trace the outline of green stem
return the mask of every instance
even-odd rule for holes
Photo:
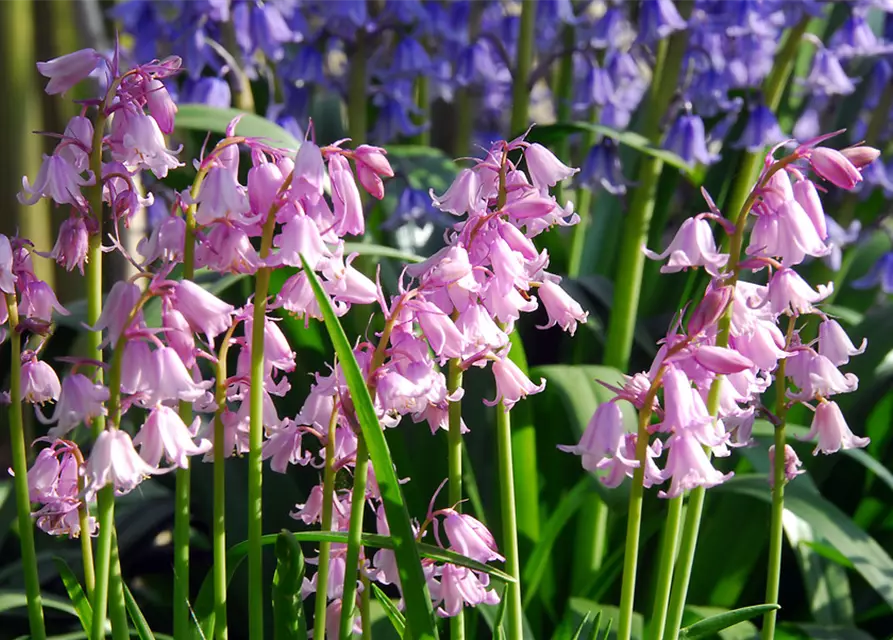
[[[82,500],[78,512],[80,531],[80,545],[81,549],[85,588],[87,598],[92,601],[95,584],[95,574],[92,539],[89,533],[89,508],[86,500]],[[78,489],[79,493],[83,494],[85,484],[83,476],[79,474],[78,481]],[[84,462],[81,452],[77,450],[76,455],[79,469],[84,467]]]
[[[462,420],[461,413],[462,409],[461,400],[450,402],[448,410],[449,427],[448,436],[448,456],[449,500],[450,506],[457,510],[461,511],[461,501],[463,497],[462,482],[462,466],[463,459],[461,426]],[[452,394],[462,386],[463,373],[461,368],[459,359],[450,359],[447,375],[447,393]],[[450,620],[450,636],[452,640],[463,640],[465,636],[464,612],[460,609],[459,614]]]
[[[589,188],[579,187],[576,192],[575,204],[580,220],[571,230],[571,242],[568,266],[568,277],[573,278],[580,277],[586,241],[587,231],[590,225],[594,195],[593,190]],[[582,159],[588,154],[589,150],[595,143],[595,132],[587,130],[583,135],[581,142]],[[594,123],[598,115],[598,111],[594,106],[590,111],[589,121]]]
[[[656,640],[661,640],[665,629],[675,560],[683,508],[683,497],[679,496],[669,500],[668,513],[660,549],[660,561],[651,622],[651,639]]]
[[[97,541],[96,558],[96,580],[92,605],[93,611],[93,617],[91,633],[91,640],[103,640],[105,636],[105,630],[108,608],[112,545],[112,540],[114,532],[114,488],[111,484],[99,490],[97,494],[97,519],[99,523],[99,533]]]
[[[513,75],[512,98],[512,109],[510,125],[510,136],[520,135],[527,126],[528,122],[529,95],[528,84],[533,56],[537,4],[536,0],[524,0],[522,5],[516,63]]]
[[[505,557],[505,571],[516,579],[515,583],[507,585],[504,597],[508,598],[506,609],[506,637],[512,640],[520,639],[523,634],[521,584],[520,579],[520,564],[517,533],[515,492],[513,480],[514,476],[512,457],[511,424],[509,411],[501,401],[497,406],[496,415],[496,428],[500,501],[503,536],[503,553]]]
[[[325,450],[325,464],[323,486],[323,502],[321,518],[321,531],[330,531],[332,527],[335,469],[335,448],[336,428],[338,420],[338,410],[334,407],[329,422]],[[325,541],[320,544],[314,624],[314,638],[324,640],[326,631],[327,590],[329,571],[331,542]]]
[[[249,640],[263,640],[264,597],[262,531],[262,475],[263,411],[265,369],[264,364],[264,345],[267,299],[271,276],[271,268],[265,267],[258,270],[256,277],[251,343],[249,448],[248,457],[248,530]],[[265,222],[262,236],[260,256],[263,260],[268,257],[272,248],[272,240],[276,222],[275,211],[269,211]]]
[[[28,470],[22,401],[22,386],[21,337],[17,330],[19,319],[15,294],[6,294],[6,302],[10,335],[10,406],[9,410],[10,428],[10,443],[14,476],[13,480],[21,549],[22,569],[24,576],[30,633],[35,640],[42,640],[46,637],[35,546],[27,474]]]
[[[371,590],[369,578],[364,575],[361,578],[364,588],[360,596],[360,608],[362,635],[362,640],[372,640],[372,627],[371,604]]]
[[[623,371],[627,370],[632,347],[641,288],[645,256],[641,248],[647,240],[652,215],[654,210],[656,187],[664,162],[652,156],[646,156],[641,163],[636,187],[624,225],[620,248],[612,310],[610,315],[605,360],[605,364],[615,367]],[[642,134],[655,144],[659,144],[660,132],[660,120],[674,96],[689,33],[685,30],[673,34],[670,38],[659,41],[653,77],[659,80],[649,100],[642,127]]]
[[[663,640],[675,640],[681,627],[684,610],[691,574],[691,569],[694,559],[701,518],[706,490],[702,486],[692,490],[689,497],[677,561],[678,570],[674,574],[667,623],[664,631]]]
[[[347,550],[345,564],[345,572],[339,633],[339,638],[349,638],[353,624],[357,585],[357,572],[359,565],[359,555],[362,548],[361,539],[366,502],[365,498],[367,485],[369,460],[367,446],[361,433],[356,433],[358,441],[357,447],[348,536]],[[317,592],[322,588],[325,594],[325,586],[317,585]]]
[[[113,640],[130,640],[129,623],[123,589],[123,578],[120,560],[116,531],[113,527],[112,534],[110,573],[109,615],[111,622]]]
[[[366,34],[361,30],[357,30],[356,35],[355,50],[350,59],[348,83],[348,134],[355,146],[365,142],[367,130],[367,69]]]
[[[420,75],[415,81],[416,101],[419,112],[415,119],[416,124],[423,127],[421,131],[414,137],[414,143],[420,145],[426,146],[430,145],[431,128],[430,123],[430,108],[429,81],[428,77],[424,75]]]
[[[576,43],[574,26],[568,24],[563,27],[562,42],[565,52],[560,61],[557,71],[555,85],[556,119],[558,123],[564,123],[570,121],[571,115],[572,96],[574,84],[573,71],[573,49]],[[555,155],[566,164],[570,162],[570,151],[569,138],[565,135],[555,144]],[[559,182],[555,187],[555,199],[562,207],[565,201],[563,183]],[[584,142],[583,147],[588,149]]]

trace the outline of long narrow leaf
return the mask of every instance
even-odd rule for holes
[[[688,627],[681,629],[678,637],[682,639],[693,640],[715,634],[734,625],[762,615],[769,611],[781,609],[778,604],[762,604],[737,609],[719,614],[700,621]]]
[[[77,578],[65,560],[59,557],[54,557],[53,559],[69,598],[75,610],[83,628],[86,633],[91,633],[93,616],[92,608],[88,599]]]
[[[307,640],[307,626],[304,614],[301,590],[305,568],[304,557],[298,542],[290,532],[285,530],[276,536],[276,548],[277,564],[274,576],[272,592],[273,598],[274,640]],[[325,586],[320,586],[320,594],[324,593]]]
[[[209,131],[220,134],[225,133],[227,127],[233,118],[240,116],[242,118],[237,126],[236,131],[237,135],[264,138],[272,145],[294,150],[301,143],[287,131],[274,122],[255,114],[238,109],[214,107],[201,104],[181,104],[178,109],[176,123],[177,129],[186,129],[204,132]]]
[[[591,612],[586,612],[585,616],[584,616],[570,640],[579,640],[585,627],[586,627],[589,621],[590,615],[591,617]],[[597,631],[597,623],[595,627]]]
[[[149,625],[130,589],[129,589],[125,583],[124,587],[125,605],[130,618],[136,630],[138,637],[142,640],[155,640],[155,636],[151,630]]]
[[[371,583],[372,592],[381,605],[389,620],[400,638],[403,638],[405,633],[405,619],[403,615],[397,608],[393,601],[374,583]]]

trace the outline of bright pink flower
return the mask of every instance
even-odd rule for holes
[[[11,244],[7,236],[0,234],[0,292],[7,294],[16,294],[16,289],[15,285],[17,278],[13,269],[14,260]]]
[[[225,223],[219,223],[213,225],[207,237],[207,242],[200,245],[195,257],[201,266],[206,266],[216,271],[224,273],[252,274],[256,271],[260,263],[260,259],[246,232],[238,227]]]
[[[797,200],[790,199],[784,202],[776,210],[758,215],[751,236],[747,251],[749,255],[778,256],[788,266],[801,263],[806,256],[820,257],[829,254],[831,249],[823,243],[815,224]]]
[[[862,344],[856,348],[842,327],[834,320],[827,318],[819,326],[819,354],[828,358],[833,365],[838,366],[848,363],[850,356],[861,354],[866,350],[867,340],[863,338]]]
[[[634,468],[638,466],[635,455],[630,459],[626,459],[623,452],[626,430],[623,423],[623,415],[618,403],[614,401],[600,404],[594,413],[577,445],[557,445],[560,450],[582,456],[582,465],[585,470],[592,471],[606,467],[608,459],[619,457],[628,466]]]
[[[90,75],[102,58],[94,49],[86,48],[43,62],[38,62],[37,67],[40,74],[50,79],[45,90],[47,94],[51,95],[63,93]]]
[[[725,311],[731,299],[733,291],[732,287],[722,286],[717,287],[712,284],[703,298],[698,304],[693,311],[688,323],[688,330],[690,335],[694,336],[715,326]]]
[[[663,260],[670,256],[667,264],[661,267],[661,273],[673,273],[693,267],[702,266],[713,276],[718,276],[720,270],[728,261],[729,255],[718,252],[710,225],[705,219],[697,218],[688,218],[682,225],[671,243],[663,253],[659,254],[642,247],[646,256],[655,260]]]
[[[495,604],[499,603],[499,597],[495,590],[486,590],[488,582],[484,582],[479,575],[466,568],[448,564],[444,564],[441,571],[440,592],[443,602],[436,612],[443,617],[450,617],[458,615],[465,605],[476,606],[480,604]]]
[[[530,297],[526,298],[516,289],[512,288],[507,291],[502,291],[495,281],[491,280],[487,285],[482,297],[487,310],[501,322],[506,324],[505,331],[510,333],[515,320],[519,319],[521,312],[533,312],[538,306],[535,298]]]
[[[784,334],[777,325],[766,322],[759,322],[751,332],[733,337],[734,346],[739,353],[748,358],[760,369],[764,371],[773,371],[778,364],[778,360],[786,357],[788,353],[784,350],[785,342]]]
[[[681,430],[667,440],[667,446],[669,451],[666,467],[663,472],[664,480],[671,479],[671,485],[669,491],[659,491],[658,496],[666,498],[674,498],[680,496],[685,491],[699,487],[709,488],[720,484],[731,477],[733,473],[723,474],[712,466],[704,451],[702,443],[698,441],[689,430]]]
[[[351,265],[354,255],[348,257],[346,263],[341,263],[333,259],[328,262],[324,271],[326,279],[323,283],[324,290],[337,302],[352,304],[370,304],[378,300],[378,287],[374,282]]]
[[[814,312],[813,305],[823,300],[833,292],[833,282],[827,285],[821,285],[815,290],[793,270],[785,267],[776,271],[768,282],[768,294],[766,299],[772,312],[777,315],[783,314],[796,316]]]
[[[158,405],[153,409],[133,440],[133,444],[140,447],[140,455],[151,467],[158,467],[163,454],[166,461],[177,467],[188,468],[188,457],[205,453],[213,446],[208,440],[200,439],[198,443],[194,442],[197,430],[201,423],[200,418],[196,417],[192,425],[188,428],[176,411],[163,405]]]
[[[302,271],[287,279],[277,295],[277,305],[289,312],[306,319],[313,318],[323,320],[322,313],[306,275]],[[343,312],[347,312],[347,307],[342,307]]]
[[[448,315],[431,303],[416,299],[412,304],[416,317],[425,336],[436,356],[443,362],[451,358],[461,358],[465,348],[465,341],[462,334]]]
[[[459,315],[456,322],[457,328],[461,331],[466,343],[466,353],[464,357],[470,357],[479,353],[483,353],[487,351],[494,352],[506,346],[509,341],[508,335],[498,326],[494,320],[480,304],[470,304]]]
[[[393,177],[394,173],[385,155],[386,151],[382,148],[365,145],[359,145],[354,152],[354,158],[356,165],[358,181],[369,194],[380,200],[384,197],[383,177]]]
[[[439,197],[434,195],[433,188],[429,193],[435,206],[445,212],[461,215],[480,211],[486,203],[481,193],[481,181],[477,174],[474,170],[466,168],[460,171],[444,195]]]
[[[197,224],[204,226],[208,225],[215,221],[224,219],[241,224],[247,224],[252,222],[257,218],[247,216],[251,210],[246,190],[238,183],[237,178],[232,172],[223,167],[211,167],[202,184],[195,202],[198,202],[195,218]]]
[[[17,196],[20,203],[26,205],[33,205],[42,197],[50,199],[60,205],[69,204],[80,210],[87,210],[87,202],[81,192],[81,187],[94,184],[94,177],[91,172],[87,178],[83,178],[78,170],[65,158],[57,154],[43,157],[43,162],[32,187],[26,177],[22,178],[23,190]]]
[[[323,262],[333,256],[323,241],[319,229],[314,221],[306,215],[296,215],[282,226],[281,231],[274,239],[274,245],[280,249],[275,258],[277,266],[282,265],[297,267],[302,267],[301,254],[306,259],[311,269],[318,270]]]
[[[816,408],[810,431],[803,439],[808,440],[818,436],[818,443],[812,455],[816,455],[820,452],[826,454],[834,453],[842,449],[863,448],[870,444],[870,439],[856,436],[850,430],[837,403],[830,401],[821,401]]]
[[[38,411],[37,416],[40,421],[45,424],[57,423],[54,427],[49,430],[48,435],[54,438],[62,437],[81,423],[87,424],[96,417],[107,415],[107,411],[104,404],[109,398],[109,391],[104,385],[96,384],[83,374],[71,373],[62,380],[59,398],[51,417],[46,418]]]
[[[58,400],[61,393],[61,386],[58,376],[50,365],[34,357],[27,361],[22,363],[21,372],[21,381],[20,400],[35,404],[42,404],[46,402]]]
[[[145,96],[150,114],[155,120],[163,133],[168,134],[173,133],[175,116],[178,110],[176,103],[172,99],[165,86],[160,80],[153,78],[147,83]]]
[[[222,301],[199,285],[190,280],[182,280],[177,285],[173,302],[174,308],[180,311],[195,331],[204,333],[211,342],[231,326],[234,307]]]
[[[262,446],[262,459],[271,459],[271,469],[279,473],[287,473],[288,465],[307,465],[312,459],[311,453],[303,449],[301,444],[303,432],[297,424],[289,424],[274,431],[264,442]]]
[[[53,249],[47,257],[54,259],[59,265],[71,272],[76,266],[82,275],[84,274],[84,265],[87,260],[88,246],[89,241],[87,228],[83,218],[79,215],[74,215],[65,220],[61,225],[57,239]]]
[[[450,542],[450,549],[472,559],[485,563],[494,560],[503,562],[505,558],[498,553],[495,540],[491,532],[479,521],[468,515],[459,513],[452,509],[444,509],[439,512],[444,515],[443,527]]]
[[[538,295],[544,306],[549,318],[547,325],[536,327],[544,329],[557,325],[572,335],[574,335],[578,322],[585,323],[588,315],[577,302],[558,285],[546,279],[537,290]]]
[[[110,344],[116,345],[125,331],[128,327],[128,319],[142,295],[140,288],[135,284],[122,280],[114,284],[107,297],[101,313],[95,326],[90,329],[94,331],[107,330],[107,339]]]
[[[307,198],[314,202],[320,199],[323,192],[325,180],[325,164],[319,147],[311,141],[303,141],[298,149],[295,160],[294,174],[290,189],[293,196],[298,199]]]
[[[801,468],[803,463],[797,455],[794,449],[789,445],[785,443],[784,450],[785,459],[784,462],[784,475],[785,483],[792,481],[797,476],[807,472]],[[770,486],[774,487],[775,483],[775,476],[774,472],[775,464],[775,445],[770,445],[768,452],[770,467],[768,478]]]
[[[565,165],[550,151],[539,143],[535,143],[528,146],[524,152],[528,172],[533,185],[536,189],[543,191],[572,176],[580,170]]]
[[[506,410],[510,410],[520,399],[532,394],[541,392],[545,387],[545,379],[541,379],[540,384],[536,385],[526,376],[516,364],[509,359],[507,353],[503,357],[494,361],[492,367],[496,385],[496,397],[493,401],[483,400],[489,406],[493,406],[502,401]]]
[[[130,436],[124,430],[112,429],[103,431],[97,439],[86,465],[85,475],[87,495],[94,495],[100,489],[110,484],[114,486],[116,493],[124,494],[134,489],[147,476],[160,473],[158,469],[149,465],[137,454]]]
[[[814,171],[822,178],[841,188],[849,190],[854,188],[862,179],[861,173],[847,157],[839,151],[825,147],[818,147],[811,150],[807,157]]]
[[[329,159],[328,165],[330,178],[332,186],[332,199],[334,207],[335,222],[335,231],[339,236],[350,235],[363,235],[365,228],[365,223],[360,194],[348,162],[341,154],[332,154]]]
[[[248,173],[247,188],[251,210],[255,213],[260,215],[262,220],[266,218],[279,198],[279,192],[284,182],[284,177],[280,169],[276,164],[269,162],[263,162],[251,168]]]

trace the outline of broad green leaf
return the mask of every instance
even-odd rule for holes
[[[155,636],[151,630],[148,623],[130,589],[124,583],[124,591],[125,603],[128,614],[135,628],[137,634],[140,640],[155,640]]]
[[[399,637],[403,638],[405,631],[405,618],[394,603],[381,589],[377,584],[371,583],[372,592],[376,599],[378,600]]]
[[[289,531],[283,531],[277,536],[276,545],[277,563],[272,585],[272,599],[274,619],[274,639],[279,640],[307,640],[307,626],[303,608],[303,601],[301,590],[305,567],[304,558],[299,543]]]
[[[238,116],[243,116],[236,128],[236,135],[261,138],[273,146],[293,150],[299,146],[300,142],[287,131],[275,123],[259,115],[232,108],[221,108],[198,104],[180,104],[178,110],[175,121],[175,126],[179,129],[195,130],[202,132],[211,132],[223,135],[232,119]]]
[[[602,125],[585,122],[569,122],[534,127],[528,135],[528,140],[548,144],[563,137],[588,131],[604,137],[610,138],[623,145],[647,155],[660,159],[665,163],[680,170],[693,185],[698,186],[703,182],[705,172],[703,167],[689,165],[681,157],[676,154],[653,145],[646,137],[632,131],[619,131]]]
[[[345,256],[355,252],[364,256],[387,258],[391,258],[408,263],[418,263],[423,262],[426,258],[415,254],[402,251],[387,246],[369,243],[357,242],[346,242],[343,244]]]
[[[91,633],[93,616],[91,605],[77,578],[65,560],[59,557],[54,557],[53,559],[69,598],[74,608],[84,630],[87,634]]]
[[[705,637],[719,632],[738,623],[760,616],[769,611],[781,609],[779,605],[773,604],[762,604],[737,609],[712,616],[680,630],[678,638],[692,640]]]
[[[336,316],[329,297],[323,290],[315,274],[308,266],[302,255],[304,270],[321,310],[343,374],[348,385],[357,420],[361,428],[375,472],[391,533],[404,597],[408,632],[419,640],[438,637],[433,609],[421,563],[419,551],[414,539],[412,525],[384,434],[378,420],[371,396],[350,344]]]
[[[855,569],[889,605],[893,607],[893,591],[890,578],[893,574],[893,559],[875,540],[859,527],[843,512],[819,494],[812,484],[804,481],[806,476],[793,480],[785,489],[785,508],[809,523],[815,533],[825,539],[853,563]],[[733,478],[711,491],[718,492],[730,491],[768,502],[772,499],[766,485],[765,475],[759,474],[747,474]]]
[[[444,192],[452,182],[458,172],[457,164],[441,150],[436,148],[420,145],[388,145],[386,149],[389,162],[394,170],[396,177],[405,179],[411,188],[425,190],[432,189],[438,193]]]

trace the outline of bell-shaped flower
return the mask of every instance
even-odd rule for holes
[[[17,196],[20,203],[26,205],[33,205],[42,197],[48,198],[60,205],[69,204],[80,210],[87,210],[87,202],[81,192],[81,187],[94,184],[94,177],[91,172],[87,178],[82,177],[80,172],[64,156],[57,154],[43,157],[43,162],[32,187],[26,176],[22,180],[23,190]]]
[[[134,489],[147,476],[160,473],[158,469],[146,463],[136,451],[130,436],[125,431],[118,429],[106,429],[98,436],[86,464],[85,475],[86,482],[85,491],[88,496],[92,496],[100,489],[110,484],[114,487],[117,494],[125,494]]]
[[[175,350],[187,369],[192,369],[196,361],[195,341],[192,328],[181,312],[165,303],[162,307],[162,325],[167,344]]]
[[[608,473],[600,479],[607,488],[617,488],[626,477],[632,478],[635,471],[640,465],[636,458],[637,434],[633,433],[628,433],[623,436],[622,442],[617,455],[605,460],[601,466]],[[653,460],[661,455],[663,446],[661,440],[656,440],[646,447],[646,456],[643,486],[647,488],[663,482],[662,472]]]
[[[709,274],[718,277],[721,269],[728,261],[729,255],[718,252],[709,222],[701,218],[688,218],[682,225],[671,243],[663,253],[659,254],[642,247],[646,256],[655,260],[664,260],[669,256],[669,261],[661,267],[661,273],[673,273],[693,267],[703,266]]]
[[[791,199],[784,202],[773,212],[759,214],[751,235],[747,253],[751,255],[779,256],[785,264],[791,266],[801,263],[808,256],[819,257],[827,255],[831,249],[822,242],[818,228],[797,200]]]
[[[123,109],[116,112],[111,129],[110,143],[113,159],[124,164],[129,169],[144,169],[152,171],[156,178],[161,179],[166,177],[170,169],[174,169],[183,165],[175,157],[175,151],[167,149],[163,133],[154,118],[141,112]]]
[[[469,304],[459,315],[456,321],[456,325],[464,337],[466,345],[466,353],[463,357],[471,357],[477,354],[489,351],[494,352],[506,346],[510,339],[481,305]]]
[[[331,258],[332,254],[324,243],[317,224],[309,217],[305,215],[296,215],[283,225],[280,232],[274,239],[274,245],[279,248],[275,259],[278,265],[286,265],[296,267],[302,267],[301,254],[306,259],[311,269],[318,270],[324,261]]]
[[[271,459],[271,469],[279,473],[287,473],[288,465],[307,465],[312,459],[311,453],[302,448],[302,440],[303,432],[297,424],[289,424],[274,431],[264,442],[262,446],[262,460]]]
[[[893,293],[893,252],[887,252],[880,257],[866,274],[853,282],[853,287],[859,289],[865,289],[877,286],[879,283],[881,290],[885,293]]]
[[[189,465],[189,456],[203,454],[210,450],[212,443],[202,438],[197,444],[194,440],[197,429],[202,421],[197,416],[191,427],[187,427],[176,411],[164,405],[159,405],[151,410],[148,417],[133,440],[133,445],[140,446],[140,455],[150,467],[158,468],[163,454],[166,461],[176,467],[186,469]]]
[[[350,235],[363,235],[365,228],[365,222],[359,190],[346,158],[339,154],[333,154],[329,159],[328,167],[332,188],[332,201],[334,206],[335,224],[335,231],[339,236]]]
[[[814,312],[813,305],[828,297],[833,291],[833,282],[826,285],[821,285],[815,290],[792,269],[785,267],[776,271],[769,281],[767,299],[771,310],[775,315],[785,314],[794,316]]]
[[[576,174],[580,170],[564,165],[550,150],[538,143],[532,143],[523,152],[531,182],[535,188],[541,192],[546,192],[560,182]]]
[[[145,392],[148,397],[143,406],[153,406],[163,401],[179,400],[187,402],[194,402],[203,396],[208,388],[212,385],[212,381],[195,382],[174,349],[170,347],[162,347],[152,352],[152,367],[148,373],[151,377],[151,384]]]
[[[503,293],[497,285],[491,281],[483,292],[483,301],[488,311],[500,322],[506,324],[505,330],[510,333],[512,323],[519,318],[521,312],[529,313],[537,309],[536,298],[524,297],[515,287]]]
[[[536,327],[542,329],[547,329],[553,326],[557,325],[572,335],[574,335],[578,322],[585,323],[588,315],[576,301],[556,283],[546,280],[537,288],[537,294],[548,314],[549,322],[545,325]]]
[[[297,199],[307,198],[312,201],[317,201],[322,195],[325,182],[325,175],[326,171],[324,161],[319,147],[311,141],[303,141],[299,147],[296,154],[292,183],[290,189],[293,196]],[[301,49],[308,49],[308,46]]]
[[[37,410],[37,417],[44,424],[57,423],[48,432],[49,436],[55,438],[63,437],[81,423],[87,424],[95,417],[108,415],[104,403],[109,399],[109,391],[105,386],[95,383],[83,374],[71,373],[62,380],[58,401],[51,416],[47,419]]]
[[[697,115],[689,113],[683,113],[677,119],[668,133],[663,147],[679,156],[689,165],[701,164],[708,165],[715,163],[719,158],[718,154],[712,153],[708,150],[703,120]]]
[[[229,329],[232,323],[233,306],[222,301],[199,285],[190,280],[181,280],[177,285],[173,302],[173,307],[181,313],[194,330],[205,334],[209,341],[213,341],[217,336]]]
[[[829,95],[849,95],[855,91],[855,86],[852,79],[848,77],[836,55],[831,51],[820,45],[815,52],[811,71],[805,80],[805,84],[811,92]]]
[[[310,318],[323,319],[322,313],[305,273],[301,271],[288,279],[281,288],[277,296],[276,305],[299,317],[305,317],[308,323]],[[341,305],[340,307],[343,313],[339,314],[339,306],[336,306],[336,315],[343,315],[347,310],[347,306]]]
[[[498,553],[495,540],[491,532],[478,520],[466,514],[461,514],[452,509],[445,509],[439,512],[444,515],[443,526],[450,543],[450,549],[479,562],[485,563],[495,560],[503,562],[505,558]]]
[[[427,340],[436,356],[443,362],[451,358],[461,358],[465,348],[465,341],[463,335],[449,316],[430,302],[415,300],[412,305],[416,318]]]
[[[785,483],[789,482],[799,475],[806,473],[805,469],[801,469],[803,463],[797,455],[795,450],[789,445],[785,443],[784,450],[784,479]],[[775,445],[771,445],[768,451],[769,465],[770,471],[768,477],[770,486],[774,488],[775,482]]]
[[[54,312],[67,316],[69,312],[60,304],[52,288],[46,282],[33,278],[28,278],[21,290],[19,305],[19,312],[21,317],[37,320],[48,323],[52,321]]]
[[[442,604],[437,609],[437,613],[443,617],[452,617],[458,615],[466,605],[475,606],[482,604],[496,605],[499,601],[499,596],[494,589],[487,590],[486,587],[489,581],[484,582],[482,577],[467,568],[445,563],[441,570],[440,593]]]
[[[349,256],[346,263],[336,264],[335,260],[330,261],[325,272],[326,279],[323,283],[324,290],[338,302],[350,304],[371,304],[378,300],[378,287],[373,281],[351,265],[352,260],[356,255]]]
[[[699,487],[709,488],[720,484],[731,477],[733,473],[723,474],[712,466],[705,452],[701,442],[688,430],[681,430],[668,439],[667,446],[669,451],[666,466],[662,474],[664,479],[671,479],[671,484],[668,491],[659,491],[658,496],[665,498],[674,498],[682,495],[685,491]]]
[[[800,390],[799,392],[788,391],[787,395],[794,400],[807,401],[820,396],[826,398],[837,394],[855,391],[858,387],[858,377],[852,373],[844,374],[826,357],[808,349],[797,351],[795,357],[789,357],[786,369],[786,373]]]
[[[617,402],[613,401],[599,405],[589,422],[586,429],[577,445],[557,445],[560,450],[582,456],[582,468],[590,472],[605,467],[608,459],[620,457],[626,465],[634,468],[639,466],[634,455],[628,459],[624,455],[626,430],[624,426],[622,412]]]
[[[775,117],[771,110],[765,104],[760,104],[750,109],[747,122],[736,146],[745,148],[749,152],[754,153],[762,151],[765,147],[773,145],[785,139],[785,135],[781,130]]]
[[[196,224],[206,226],[217,220],[225,219],[242,224],[252,221],[245,216],[251,211],[246,190],[238,183],[237,178],[233,173],[224,167],[214,166],[209,169],[196,199],[198,205],[195,216]]]
[[[84,265],[87,259],[89,238],[87,228],[83,218],[77,214],[65,220],[60,226],[56,242],[53,249],[47,257],[51,258],[68,271],[72,271],[76,266],[83,276],[84,270]]]
[[[603,189],[614,196],[626,194],[628,182],[624,176],[621,162],[617,147],[617,143],[606,138],[590,148],[584,161],[581,172],[575,180],[577,184],[593,190]]]
[[[205,266],[219,272],[224,273],[250,274],[256,271],[261,261],[246,232],[240,228],[223,222],[213,225],[205,241],[196,252],[196,259],[200,266]]]
[[[95,326],[90,329],[94,331],[107,330],[107,339],[110,344],[116,345],[125,331],[128,327],[128,320],[142,294],[141,290],[137,285],[124,280],[115,283],[109,293],[100,315]]]
[[[639,10],[639,27],[636,43],[652,44],[665,38],[675,32],[686,28],[686,21],[681,17],[672,0],[645,0]]]
[[[45,89],[47,94],[51,95],[63,93],[90,75],[103,57],[92,48],[86,48],[43,62],[38,62],[37,67],[40,74],[50,79]]]
[[[491,407],[501,402],[506,411],[510,410],[519,400],[532,394],[541,392],[545,388],[546,380],[541,378],[539,385],[534,384],[515,363],[510,360],[507,354],[493,362],[492,369],[496,384],[496,398],[491,401],[485,399],[484,403]]]
[[[779,360],[786,357],[788,353],[784,350],[785,342],[784,334],[776,324],[767,322],[758,322],[752,331],[738,335],[732,338],[735,349],[744,356],[751,360],[758,368],[764,371],[774,371]]]
[[[249,202],[251,211],[259,216],[263,221],[269,215],[274,205],[278,201],[281,189],[285,179],[280,168],[276,164],[269,162],[263,162],[252,167],[248,172],[247,187]]]
[[[473,169],[466,168],[461,170],[445,193],[441,196],[435,196],[433,189],[429,192],[435,206],[442,211],[458,215],[478,213],[485,206],[485,200],[482,194],[482,187],[480,177]]]
[[[162,132],[170,135],[173,131],[175,118],[178,108],[164,84],[156,78],[152,78],[146,85],[146,92],[145,96],[150,114],[154,118]]]
[[[21,370],[21,383],[19,400],[28,402],[32,404],[42,404],[46,402],[58,400],[62,389],[58,376],[50,365],[34,357],[27,361],[22,363]]]
[[[843,189],[852,190],[862,180],[862,176],[858,168],[841,152],[827,147],[818,147],[809,151],[807,158],[816,174],[825,180]]]
[[[826,454],[834,453],[842,449],[864,448],[870,443],[870,439],[856,436],[850,430],[838,405],[832,401],[822,401],[817,405],[809,433],[802,439],[807,440],[818,437],[818,443],[812,454],[816,455],[820,452]]]
[[[143,257],[143,265],[149,264],[160,259],[168,262],[181,260],[185,242],[185,233],[186,225],[184,217],[168,215],[158,224],[152,230],[149,236],[141,238],[137,245],[136,251]]]
[[[89,153],[92,148],[94,130],[91,120],[83,116],[74,116],[67,124],[63,134],[63,142],[57,146],[55,153],[67,161],[81,174],[89,169]]]
[[[868,342],[865,338],[857,349],[854,345],[840,324],[833,319],[827,318],[819,326],[818,334],[819,338],[819,354],[828,358],[833,365],[839,366],[848,363],[850,356],[862,354],[865,350]]]
[[[793,185],[793,194],[796,201],[803,209],[813,224],[820,240],[824,241],[828,239],[828,232],[825,213],[815,185],[811,180],[797,180]]]

